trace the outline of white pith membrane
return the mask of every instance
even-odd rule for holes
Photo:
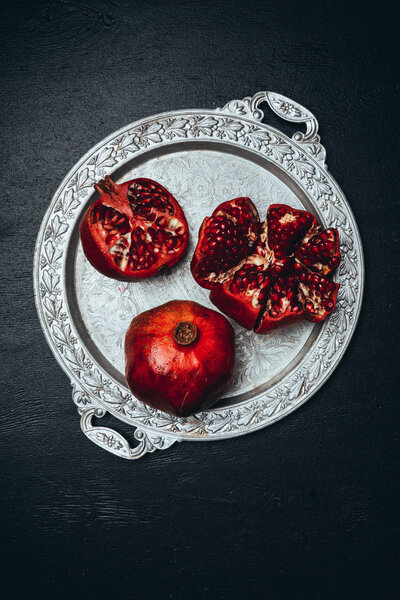
[[[279,309],[281,314],[283,314],[291,305],[290,301],[289,300],[286,296],[281,296],[280,299],[280,305]],[[263,316],[270,310],[272,309],[273,303],[271,297],[269,296],[263,310]]]
[[[316,314],[320,314],[325,312],[322,302],[323,300],[322,295],[317,293],[316,290],[313,290],[305,284],[299,280],[299,293],[298,295],[299,301],[308,311]],[[312,305],[312,310],[306,306],[309,301]]]
[[[287,212],[286,214],[281,217],[278,221],[281,224],[287,224],[285,223],[296,221],[296,217],[291,213]]]
[[[129,252],[131,241],[131,233],[129,232],[120,236],[113,246],[110,247],[108,251],[114,257],[114,261],[120,269],[124,270],[128,262],[129,258]],[[123,241],[125,239],[126,243]]]
[[[313,267],[317,268],[319,272],[323,275],[325,275],[328,271],[329,273],[329,267],[328,269],[327,265],[323,265],[323,264],[319,262],[317,263],[313,263]]]
[[[262,246],[259,242],[253,249],[253,253],[241,260],[239,263],[223,273],[217,274],[213,272],[208,275],[205,279],[210,282],[223,284],[232,277],[246,265],[262,266],[263,268],[260,273],[267,271],[273,261],[274,257],[273,251],[269,249],[266,243],[268,227],[266,219],[262,226],[261,233],[257,236],[250,225],[247,232],[248,243],[249,247],[253,246],[257,239],[261,240]],[[261,290],[259,285],[250,286],[245,289],[241,290],[241,293],[249,298],[253,307],[257,309],[261,309],[261,305],[259,301]],[[236,224],[236,218],[221,211],[217,211],[216,215],[220,215],[230,219]]]

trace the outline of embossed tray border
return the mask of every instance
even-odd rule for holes
[[[270,92],[260,92],[254,96],[230,102],[221,109],[173,111],[143,119],[127,126],[107,137],[93,148],[72,168],[56,192],[45,215],[37,239],[34,264],[34,289],[38,313],[47,340],[58,362],[70,377],[73,388],[73,398],[81,415],[81,426],[86,435],[100,446],[124,458],[137,458],[147,452],[167,448],[176,441],[221,439],[245,434],[273,423],[296,409],[318,390],[337,365],[350,341],[360,312],[363,288],[364,270],[361,242],[354,218],[342,191],[326,169],[325,152],[318,135],[318,122],[308,110],[284,96]],[[180,419],[151,408],[139,401],[100,367],[87,350],[74,327],[67,301],[65,263],[71,233],[94,182],[124,165],[134,155],[142,154],[159,145],[195,140],[200,141],[219,141],[241,147],[267,158],[290,176],[322,214],[325,223],[340,229],[343,259],[338,274],[340,285],[337,310],[323,323],[317,340],[297,367],[272,388],[256,397],[232,407],[210,410],[185,419]],[[293,122],[306,124],[306,133],[296,132],[291,139],[276,129],[260,122],[264,115],[258,105],[264,101],[282,118]],[[123,436],[109,428],[92,425],[93,416],[103,416],[106,411],[136,427],[135,437],[140,444],[132,449]]]

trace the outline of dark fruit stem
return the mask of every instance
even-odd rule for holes
[[[174,331],[174,340],[180,345],[186,346],[191,344],[197,339],[198,335],[198,328],[194,323],[190,322],[179,322]]]
[[[114,183],[109,176],[106,176],[104,180],[100,180],[100,181],[94,184],[94,188],[100,193],[105,192],[103,193],[111,194],[116,192],[115,185]]]

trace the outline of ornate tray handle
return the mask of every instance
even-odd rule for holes
[[[320,142],[320,138],[318,134],[318,121],[311,112],[296,102],[280,94],[264,91],[266,92],[259,92],[252,97],[246,97],[242,100],[233,100],[227,103],[221,110],[221,112],[228,112],[249,117],[257,121],[261,121],[264,117],[264,113],[258,106],[263,102],[267,102],[270,108],[281,118],[287,121],[306,124],[306,133],[296,132],[292,137],[293,140],[301,145],[305,151],[313,156],[320,164],[326,168],[326,153],[325,149]]]
[[[75,403],[78,407],[78,411],[81,416],[80,426],[83,432],[89,439],[102,448],[122,458],[133,460],[140,458],[147,453],[152,453],[156,450],[163,450],[168,448],[174,443],[181,440],[157,434],[150,433],[141,429],[135,429],[134,436],[139,443],[138,445],[132,448],[126,438],[113,429],[106,427],[99,427],[92,424],[93,417],[104,417],[107,412],[104,408],[94,402],[84,391],[73,385],[73,398]]]

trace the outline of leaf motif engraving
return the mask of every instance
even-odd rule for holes
[[[121,435],[114,431],[104,428],[93,428],[90,430],[85,432],[88,437],[93,440],[96,444],[113,453],[125,458],[128,458],[130,454],[130,448],[128,442]]]
[[[348,280],[340,286],[338,293],[338,297],[339,299],[344,301],[347,305],[352,305],[355,301],[356,296],[352,288],[352,286],[349,280]]]
[[[211,136],[215,127],[219,122],[213,117],[208,116],[200,117],[197,116],[192,118],[191,125],[191,132],[194,137],[198,137],[200,135]]]
[[[306,382],[304,378],[299,378],[298,381],[293,382],[289,389],[288,387],[287,390],[287,398],[291,401],[292,401],[299,397],[299,396],[304,394],[307,388],[307,386]]]
[[[326,159],[326,151],[324,147],[318,142],[316,143],[311,143],[303,144],[303,146],[307,146],[306,147],[309,152],[316,160],[322,164],[324,164],[324,163]],[[319,137],[317,135],[318,139],[319,141]]]
[[[44,292],[52,296],[56,291],[60,279],[59,275],[48,270],[44,270],[42,276],[42,281]]]
[[[331,314],[329,318],[330,320],[331,326],[335,328],[339,333],[343,334],[346,330],[348,326],[348,316],[346,310],[342,310],[339,302],[336,310]]]
[[[315,172],[314,166],[310,164],[308,160],[304,154],[300,154],[297,156],[292,158],[291,164],[295,171],[297,175],[301,178],[308,177],[312,176]]]
[[[81,205],[79,200],[74,193],[72,189],[69,189],[64,195],[63,199],[61,203],[61,210],[63,215],[65,216],[66,215]],[[72,212],[71,215],[72,217]]]
[[[339,275],[348,278],[354,279],[358,272],[356,261],[357,256],[348,252],[342,252],[342,261],[339,267]]]
[[[268,142],[270,138],[269,133],[265,130],[252,125],[248,129],[248,130],[244,136],[244,140],[246,145],[251,145],[258,150],[260,150],[264,143]]]
[[[270,137],[271,138],[266,148],[266,154],[270,156],[274,159],[281,163],[285,160],[291,160],[291,158],[294,153],[293,149],[281,138],[275,135]]]
[[[68,186],[69,189],[73,189],[78,196],[82,195],[82,191],[86,188],[91,187],[93,181],[90,175],[89,170],[87,167],[78,171],[78,172],[71,180]],[[64,211],[68,213],[68,210]]]
[[[61,221],[59,216],[57,213],[52,220],[46,231],[46,239],[50,238],[58,242],[63,234],[68,230],[68,226],[65,222]]]
[[[261,422],[263,418],[263,406],[261,403],[253,402],[248,406],[241,408],[240,413],[238,420],[238,425],[248,427]]]
[[[333,226],[341,229],[346,223],[347,218],[339,208],[332,202],[328,202],[327,209],[327,214],[326,214],[328,222]]]
[[[127,400],[127,404],[124,408],[124,413],[136,421],[138,421],[144,425],[150,425],[155,418],[158,412],[153,409],[147,405],[139,401],[132,398]],[[171,419],[175,422],[178,418],[165,414],[167,413],[159,413],[160,417],[162,422],[165,423],[165,421]],[[157,415],[157,423],[159,417]]]
[[[89,165],[93,165],[96,175],[103,177],[105,174],[105,169],[113,166],[118,162],[114,156],[115,151],[113,147],[105,147],[92,158],[88,162]]]
[[[147,450],[152,452],[156,449],[163,450],[168,448],[177,441],[181,441],[175,438],[169,437],[165,437],[148,433],[146,433],[146,437],[147,443],[152,446]]]
[[[122,407],[124,405],[132,399],[132,395],[127,392],[123,392],[118,386],[114,385],[107,393],[107,402],[112,405],[117,405]]]
[[[314,360],[308,367],[307,371],[308,375],[308,379],[309,381],[313,381],[318,378],[319,374],[320,376],[322,362],[321,361],[318,357],[314,359]]]
[[[335,335],[330,335],[326,336],[321,345],[324,350],[325,355],[325,359],[327,356],[327,358],[331,359],[334,354],[336,353],[338,344],[337,336]]]
[[[226,137],[231,140],[237,140],[238,136],[238,133],[244,129],[244,125],[237,121],[233,119],[224,119],[219,123],[217,136],[221,138]]]
[[[51,296],[46,296],[43,300],[43,305],[46,311],[46,315],[50,322],[53,320],[56,321],[60,318],[60,314],[62,306],[61,301],[56,300],[50,297]]]
[[[134,151],[140,147],[135,143],[136,133],[128,133],[118,137],[115,141],[115,152],[118,152],[122,150],[127,150]]]
[[[69,346],[73,343],[74,339],[72,335],[71,326],[67,323],[59,322],[59,325],[54,324],[52,330],[53,335],[56,340],[62,345]]]
[[[85,371],[82,375],[82,377],[86,385],[90,387],[93,393],[97,396],[104,395],[104,388],[109,386],[109,379],[104,376],[97,368],[94,368],[89,371]]]
[[[232,410],[228,410],[221,413],[217,412],[209,422],[207,422],[207,428],[211,433],[216,434],[220,434],[230,428],[232,424]],[[208,417],[206,416],[203,418],[205,419]]]
[[[245,115],[249,112],[249,108],[248,107],[243,100],[234,100],[225,105],[224,109],[222,110],[227,110],[235,114],[244,116]]]
[[[142,126],[135,131],[136,135],[137,142],[140,147],[148,147],[151,141],[155,143],[161,141],[162,125],[159,123],[155,122]]]
[[[341,228],[340,242],[342,246],[346,247],[346,251],[352,250],[354,246],[352,234],[353,233],[350,227],[346,228]]]
[[[90,366],[90,361],[87,361],[82,348],[66,348],[64,352],[65,357],[71,365],[74,370],[80,370],[85,371]]]
[[[327,184],[326,178],[320,179],[316,176],[313,179],[313,189],[314,195],[321,196],[325,195],[329,195],[329,197],[332,193],[332,190],[328,183]]]
[[[182,426],[182,430],[187,433],[191,433],[193,435],[200,436],[207,435],[207,432],[206,428],[205,423],[196,416],[192,416],[183,420]]]
[[[55,246],[53,242],[49,240],[44,247],[44,256],[45,260],[43,264],[51,267],[55,267],[55,266],[62,255],[61,249]]]
[[[167,119],[164,123],[164,131],[167,139],[172,139],[176,137],[183,138],[187,138],[187,133],[186,126],[188,122],[188,119],[182,118],[177,118],[173,119]]]

